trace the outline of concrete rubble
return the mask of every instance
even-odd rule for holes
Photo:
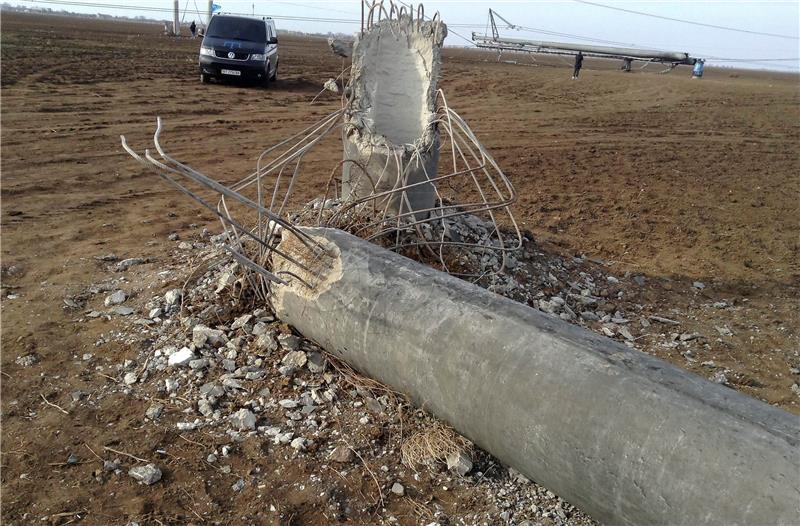
[[[330,423],[345,418],[352,433],[366,432],[378,423],[399,430],[398,406],[384,393],[359,390],[350,385],[316,344],[288,331],[263,306],[243,310],[230,301],[227,290],[216,292],[220,276],[238,267],[218,246],[223,240],[221,235],[193,250],[193,259],[219,262],[185,289],[185,298],[177,288],[137,294],[137,315],[116,319],[125,329],[110,331],[97,341],[98,352],[113,341],[130,345],[143,339],[149,342],[140,355],[121,364],[101,367],[91,353],[88,363],[96,365],[101,373],[119,377],[119,384],[109,384],[108,391],[122,391],[147,402],[142,416],[146,425],[174,427],[181,422],[188,437],[199,431],[225,437],[232,452],[244,441],[265,439],[275,448],[284,448],[288,454],[308,456],[349,470],[358,469],[360,460]],[[737,374],[703,358],[711,339],[723,336],[706,334],[704,338],[681,340],[680,335],[698,331],[681,329],[685,321],[682,312],[661,312],[640,300],[650,281],[641,286],[636,274],[612,273],[607,264],[578,256],[567,258],[548,254],[527,238],[523,249],[514,256],[513,268],[477,281],[484,287],[537,308],[543,312],[602,334],[604,327],[613,331],[613,338],[633,348],[656,354],[682,352],[688,364],[704,362],[701,369],[707,378],[724,383],[736,381]],[[453,459],[439,471],[423,474],[450,488],[479,484],[499,514],[462,518],[467,523],[496,520],[504,512],[511,522],[551,520],[554,524],[591,524],[588,518],[546,489],[508,473],[496,460],[477,449],[459,462]],[[414,474],[399,461],[399,442],[379,456],[360,450],[365,459],[391,466],[384,492],[389,494],[400,473]],[[450,226],[462,236],[478,238],[489,227],[479,219],[464,215]],[[742,308],[729,301],[708,300],[708,309],[721,314]],[[89,285],[86,294],[89,301],[115,289],[115,283]],[[477,254],[467,259],[473,270],[485,269],[500,262]],[[256,417],[255,428],[233,422],[230,418],[244,409]],[[208,338],[199,346],[194,342],[195,326],[215,331],[213,343]],[[177,279],[176,270],[153,269],[152,282]],[[412,420],[405,416],[405,429],[424,424],[429,416],[414,413]],[[88,316],[93,310],[87,306],[82,323],[103,323],[108,320]],[[182,365],[169,365],[170,357],[183,351]],[[217,462],[226,459],[217,448],[204,454],[217,456]],[[132,372],[138,380],[129,386],[122,380]],[[204,359],[203,367],[192,369],[188,361]],[[635,338],[629,341],[618,329],[626,327]],[[75,403],[93,403],[80,395]],[[160,310],[159,316],[148,317],[153,310]],[[407,478],[402,483],[408,491]]]

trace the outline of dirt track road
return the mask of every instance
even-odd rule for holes
[[[282,38],[279,81],[268,89],[199,83],[195,57],[199,41],[162,37],[159,26],[3,13],[2,42],[2,314],[3,516],[18,525],[73,506],[99,510],[90,523],[124,524],[123,517],[148,516],[162,508],[179,509],[183,498],[176,488],[154,503],[135,489],[121,490],[118,501],[92,485],[89,472],[51,473],[48,466],[85,442],[117,443],[119,450],[158,442],[154,435],[140,436],[142,407],[123,398],[106,400],[99,409],[74,411],[69,418],[43,405],[40,395],[66,406],[71,388],[87,391],[103,380],[81,361],[108,326],[74,323],[75,314],[64,309],[63,299],[109,274],[94,257],[111,251],[122,257],[144,257],[156,269],[175,244],[166,239],[170,231],[189,236],[205,227],[218,228],[213,219],[140,168],[120,149],[120,133],[139,149],[149,146],[157,114],[165,120],[164,141],[176,157],[228,184],[253,170],[259,152],[336,109],[339,101],[325,94],[323,104],[308,105],[325,80],[340,73],[342,65],[321,40]],[[673,348],[657,355],[708,377],[701,363],[709,360],[730,371],[731,386],[800,415],[800,395],[791,389],[800,379],[800,311],[800,88],[796,76],[712,70],[700,81],[690,79],[688,68],[665,75],[643,72],[624,74],[608,65],[588,61],[580,81],[570,81],[571,70],[557,62],[529,67],[498,63],[487,53],[447,50],[443,86],[451,106],[465,118],[515,184],[521,198],[515,210],[520,222],[547,250],[605,260],[615,273],[641,273],[649,279],[641,298],[668,316],[681,314],[685,330],[704,334],[706,343],[691,360]],[[295,195],[295,204],[318,196],[340,151],[325,147],[308,160],[309,182]],[[42,360],[35,368],[21,367],[14,359],[34,351]],[[104,351],[119,361],[136,351],[116,344]],[[736,308],[719,310],[709,305],[724,300]],[[721,337],[714,328],[729,327],[733,336]],[[703,291],[691,288],[694,280],[705,283]],[[229,507],[241,512],[253,503]]]

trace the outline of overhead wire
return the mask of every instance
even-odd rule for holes
[[[172,8],[134,5],[105,2],[94,2],[78,0],[26,0],[30,3],[95,8],[115,9],[133,11],[160,13],[173,13]],[[522,31],[598,43],[642,48],[643,46],[634,44],[602,39],[595,37],[560,32],[526,26],[508,26]],[[256,16],[264,16],[278,20],[346,24],[360,24],[360,20],[339,18],[280,15],[256,14]],[[731,58],[708,56],[708,59],[721,62],[742,63],[790,62],[799,60],[795,58],[777,58],[761,59]],[[476,45],[472,40],[459,33],[451,28],[483,28],[483,24],[448,24],[448,31],[472,46]],[[647,16],[652,14],[596,3],[586,0],[573,0],[580,3],[624,11]],[[658,15],[651,15],[657,18],[662,18],[682,22],[692,22]],[[765,33],[766,36],[777,36],[795,39],[799,38],[785,35]],[[253,13],[225,12],[232,15],[251,16]],[[286,2],[275,2],[291,5],[306,7],[305,5]],[[719,26],[717,28],[733,30],[738,29]],[[761,34],[750,30],[741,30],[748,33]],[[401,1],[398,2],[408,7],[409,3]],[[708,24],[696,23],[699,25],[716,26]]]
[[[711,28],[721,30],[750,34],[779,38],[795,40],[800,40],[800,36],[787,35],[732,27],[706,23],[671,17],[624,8],[599,3],[587,0],[573,0],[579,3],[627,13],[670,21]]]

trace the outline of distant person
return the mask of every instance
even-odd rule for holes
[[[197,34],[197,27],[194,20],[191,23],[189,28],[192,35],[192,38],[196,38]]]
[[[580,52],[575,56],[574,69],[573,75],[572,78],[573,80],[578,78],[580,71],[582,67],[583,58],[582,52],[578,51]]]
[[[704,59],[697,59],[694,65],[692,74],[692,78],[702,78],[704,71]]]

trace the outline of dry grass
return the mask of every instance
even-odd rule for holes
[[[402,463],[415,471],[419,467],[433,467],[440,462],[446,462],[447,457],[464,453],[468,453],[472,446],[470,442],[442,423],[434,421],[428,428],[414,434],[404,441],[401,447]]]

